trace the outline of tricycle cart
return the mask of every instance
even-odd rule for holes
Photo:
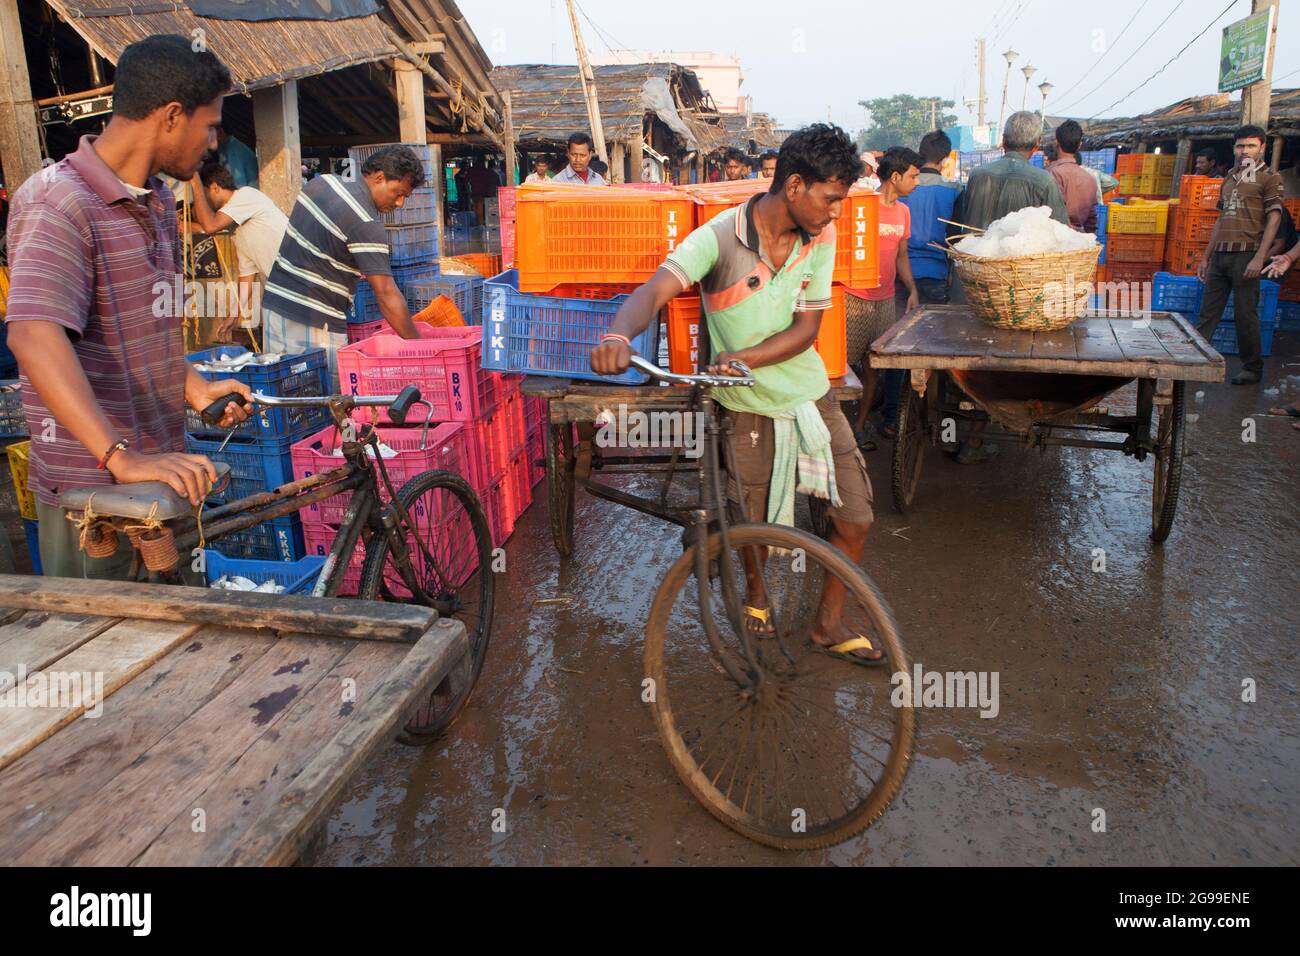
[[[1185,382],[1222,382],[1226,363],[1180,314],[1164,312],[1128,316],[1113,312],[1087,312],[1065,329],[1049,332],[1002,330],[989,327],[960,305],[916,308],[871,345],[871,366],[910,370],[910,384],[901,401],[892,465],[893,506],[902,513],[913,506],[927,446],[973,438],[1038,446],[1059,445],[1116,450],[1143,462],[1150,455],[1154,460],[1151,539],[1162,543],[1170,532],[1175,515],[1185,448]],[[1132,414],[1115,414],[1099,405],[1102,399],[1136,379],[1136,411]],[[1124,436],[1119,441],[1087,436],[1098,431]]]

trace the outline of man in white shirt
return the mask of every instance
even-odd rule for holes
[[[525,180],[525,184],[545,184],[551,181],[549,174],[549,160],[544,156],[538,156],[533,159],[533,171]]]
[[[604,186],[608,184],[600,174],[590,168],[591,160],[595,157],[593,139],[586,133],[578,132],[571,135],[567,142],[569,163],[564,170],[555,176],[552,182]]]
[[[194,218],[203,232],[210,234],[234,227],[239,281],[239,311],[244,319],[241,327],[252,328],[259,324],[261,288],[269,276],[288,224],[288,218],[266,194],[251,186],[236,187],[230,170],[218,163],[207,163],[192,180],[194,199],[193,208]],[[233,329],[237,316],[230,316],[215,329],[223,335]]]

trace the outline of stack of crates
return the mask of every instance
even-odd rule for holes
[[[1152,310],[1179,312],[1195,326],[1200,310],[1204,292],[1204,284],[1194,276],[1183,276],[1165,272],[1157,272],[1152,280]],[[1279,323],[1279,284],[1261,279],[1258,306],[1261,335],[1261,352],[1264,357],[1271,355],[1274,335]],[[1222,354],[1238,355],[1233,296],[1230,295],[1224,311],[1209,344]]]
[[[516,219],[517,187],[500,187],[497,193],[501,256],[501,269],[508,269],[514,266],[516,243]],[[488,277],[497,273],[483,273]]]
[[[1119,182],[1119,187],[1121,195],[1127,196],[1140,194],[1141,177],[1145,155],[1129,153],[1116,155],[1115,175]]]
[[[1194,276],[1201,258],[1211,238],[1219,215],[1217,207],[1223,180],[1219,178],[1191,175],[1186,175],[1181,179],[1178,204],[1172,208],[1165,254],[1165,271],[1177,275]]]
[[[1144,154],[1138,193],[1144,196],[1169,197],[1173,191],[1173,172],[1177,157],[1172,154]]]
[[[1155,272],[1160,271],[1163,260],[1170,204],[1147,200],[1130,199],[1127,203],[1110,203],[1107,209],[1105,231],[1104,264],[1098,267],[1098,281],[1117,283],[1150,282]]]
[[[226,443],[228,431],[205,423],[197,412],[187,409],[185,450],[230,465],[230,477],[226,487],[209,495],[204,503],[209,507],[269,490],[292,480],[291,445],[322,428],[329,419],[329,410],[323,407],[260,408],[254,416],[236,427]],[[235,379],[248,385],[253,390],[276,396],[319,396],[333,393],[325,351],[318,348],[263,364],[248,364],[230,371],[208,363],[245,356],[248,350],[235,346],[223,346],[190,354],[187,359],[208,380]],[[294,561],[304,556],[302,527],[298,516],[287,516],[223,537],[216,548],[228,557],[268,561]]]
[[[520,376],[499,374],[483,368],[479,328],[426,328],[418,341],[381,335],[344,347],[337,356],[342,390],[357,396],[397,394],[406,385],[415,385],[432,407],[432,421],[442,423],[431,427],[426,441],[421,442],[424,407],[416,406],[404,427],[391,423],[385,409],[358,409],[353,416],[360,422],[376,421],[382,441],[398,454],[383,460],[397,487],[423,470],[438,469],[461,474],[477,492],[487,516],[494,546],[500,546],[512,533],[516,520],[532,501],[526,453],[526,423]],[[293,447],[292,466],[295,478],[304,478],[341,464],[336,429],[330,426]],[[326,555],[348,504],[344,495],[302,510],[308,554]],[[360,577],[360,551],[345,576],[344,593],[354,590]],[[445,540],[465,538],[468,528],[446,528]]]
[[[478,276],[442,274],[434,278],[425,278],[410,284],[405,291],[408,305],[413,315],[422,310],[440,294],[453,301],[467,325],[481,325],[484,277]]]
[[[401,208],[383,215],[387,231],[394,278],[403,294],[409,282],[438,275],[439,239],[437,231],[437,208],[438,198],[432,152],[428,144],[404,144],[419,156],[424,168],[425,184],[408,197]],[[348,316],[350,341],[358,341],[385,326],[370,285],[363,278],[358,284],[352,308]],[[352,173],[360,178],[362,165],[374,153],[389,144],[373,144],[349,149]]]

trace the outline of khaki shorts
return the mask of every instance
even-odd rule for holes
[[[738,412],[722,409],[732,424],[731,438],[742,492],[738,492],[735,481],[730,482],[728,494],[733,503],[743,501],[749,520],[766,521],[769,488],[774,456],[774,423],[772,418],[754,413]],[[816,403],[830,433],[837,488],[842,504],[829,510],[831,514],[848,524],[869,525],[873,522],[873,493],[863,456],[857,445],[852,429],[831,391]]]

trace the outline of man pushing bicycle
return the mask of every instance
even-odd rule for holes
[[[728,495],[752,521],[793,525],[795,491],[827,499],[832,525],[829,541],[858,564],[873,520],[871,483],[851,428],[832,393],[824,364],[814,348],[823,312],[830,304],[836,245],[835,221],[850,189],[864,172],[852,140],[836,126],[816,124],[797,131],[783,142],[770,190],[713,219],[689,235],[654,274],[627,299],[591,357],[591,369],[601,375],[619,375],[629,367],[632,338],[644,331],[671,299],[699,282],[712,350],[711,374],[737,374],[733,360],[753,369],[753,388],[714,390],[713,397],[727,412],[738,475],[732,476]],[[830,654],[860,664],[883,663],[883,651],[865,636],[852,632],[841,622],[845,588],[836,577],[827,575],[811,640]],[[746,625],[755,636],[769,636],[775,631],[759,562],[746,555]]]

